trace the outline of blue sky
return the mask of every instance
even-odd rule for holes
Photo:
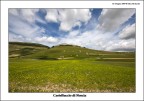
[[[28,42],[38,43],[46,45],[51,47],[52,46],[62,44],[71,44],[89,48],[92,49],[110,51],[135,51],[135,20],[136,18],[135,9],[113,9],[96,9],[92,8],[94,9],[9,9],[9,30],[8,28],[9,36],[9,41]]]

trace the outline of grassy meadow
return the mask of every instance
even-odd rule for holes
[[[95,93],[95,92],[99,93],[104,92],[135,92],[135,70],[136,72],[135,63],[135,52],[112,52],[93,50],[78,46],[70,45],[61,45],[50,48],[46,46],[38,44],[28,43],[10,42],[9,45],[9,92],[50,92],[48,93],[57,92],[90,92]]]

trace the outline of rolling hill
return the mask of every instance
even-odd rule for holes
[[[91,59],[93,58],[97,60],[115,60],[115,61],[119,60],[134,61],[135,53],[133,52],[116,52],[102,51],[89,49],[87,48],[74,45],[67,45],[69,44],[54,46],[50,48],[50,47],[39,44],[34,43],[30,43],[14,42],[9,42],[9,57],[12,58],[26,58],[37,59],[50,60],[67,59]]]

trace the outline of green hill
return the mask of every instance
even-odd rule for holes
[[[10,42],[9,45],[9,57],[12,58],[26,58],[37,59],[50,60],[67,59],[67,60],[72,59],[93,59],[101,61],[102,60],[115,60],[115,61],[119,60],[134,61],[135,53],[133,52],[115,52],[101,51],[89,49],[87,48],[74,45],[62,45],[54,46],[51,48],[47,47],[49,46],[40,45],[42,44],[30,43],[14,42]]]
[[[31,43],[17,42],[9,42],[9,56],[10,58],[14,58],[21,57],[22,58],[28,56],[26,55],[30,55],[38,52],[44,49],[50,49],[48,48],[50,47],[39,44],[35,43]]]

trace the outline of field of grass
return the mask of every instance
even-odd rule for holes
[[[39,46],[15,44],[10,44],[9,47],[9,92],[135,92],[135,52],[111,52],[91,50],[86,48],[84,48],[77,46],[65,45],[57,46],[50,48],[43,46]]]

